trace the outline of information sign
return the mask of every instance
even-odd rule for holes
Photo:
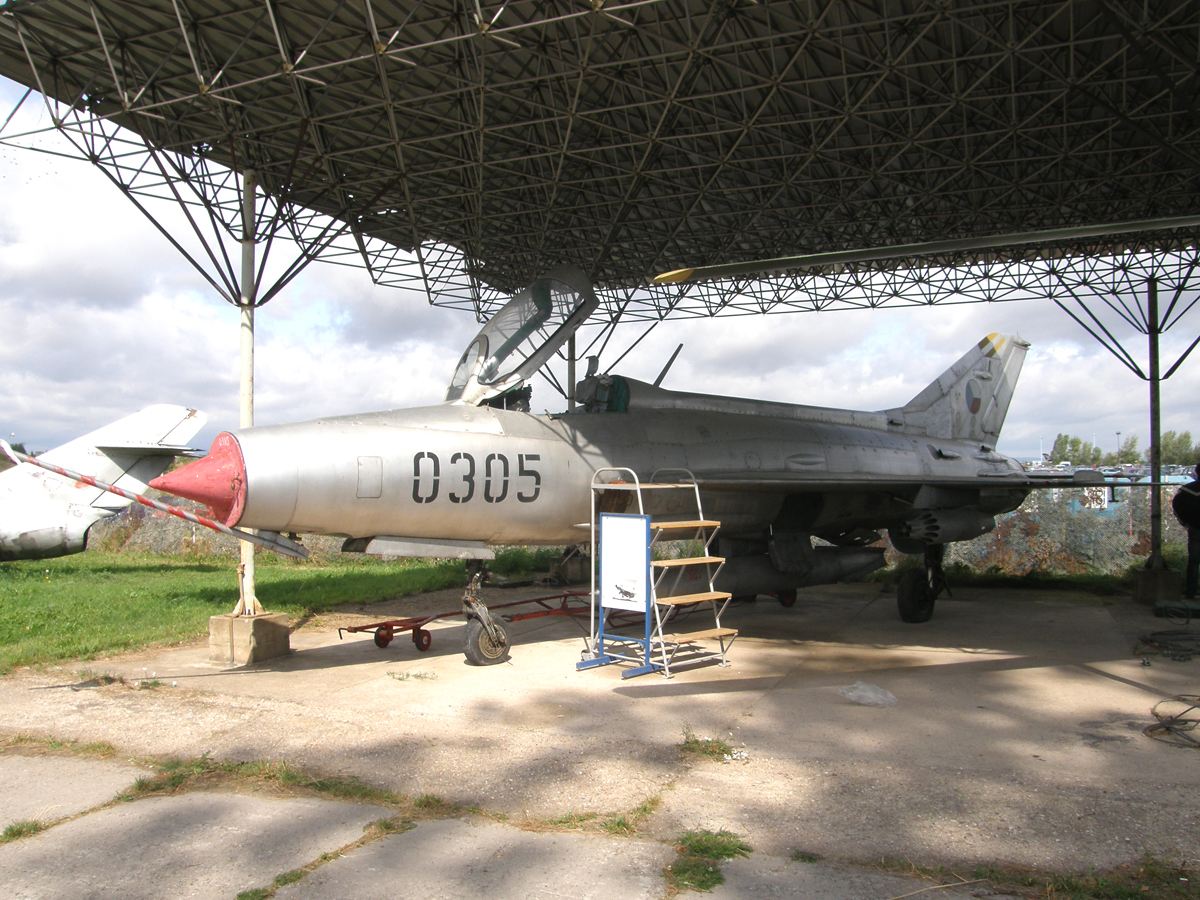
[[[650,591],[650,516],[640,515],[601,513],[599,519],[599,585],[600,605],[605,608],[644,613],[648,610]]]

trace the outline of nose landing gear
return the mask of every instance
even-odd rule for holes
[[[464,640],[464,653],[468,661],[474,665],[483,666],[498,664],[508,659],[509,641],[507,633],[498,616],[493,616],[484,604],[478,600],[477,595],[482,576],[480,572],[475,572],[463,596],[463,613],[467,618]]]

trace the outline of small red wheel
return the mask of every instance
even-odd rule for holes
[[[422,652],[428,651],[432,643],[432,637],[430,632],[422,629],[415,629],[413,632],[413,640],[418,650]]]
[[[387,647],[393,639],[393,631],[391,627],[385,625],[377,628],[374,634],[374,641],[378,647],[383,648]]]
[[[786,608],[789,608],[795,605],[797,598],[797,589],[787,589],[789,590],[778,591],[777,595],[780,605]]]

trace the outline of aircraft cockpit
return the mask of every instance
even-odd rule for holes
[[[446,401],[475,405],[495,405],[528,411],[530,388],[524,385],[590,316],[600,304],[585,274],[574,266],[561,266],[553,269],[516,295],[487,322],[472,341],[458,363],[447,392]]]

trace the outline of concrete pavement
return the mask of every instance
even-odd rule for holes
[[[365,636],[343,641],[326,624],[296,632],[293,657],[242,670],[214,669],[202,645],[89,663],[90,668],[124,676],[131,684],[83,687],[71,672],[23,673],[0,680],[0,734],[26,733],[113,744],[121,755],[277,761],[361,780],[409,796],[431,794],[508,817],[508,822],[430,822],[366,845],[277,893],[282,897],[334,896],[395,877],[395,869],[441,872],[417,893],[430,896],[453,883],[458,895],[544,896],[546,891],[586,897],[586,885],[556,866],[587,857],[578,877],[630,859],[619,890],[631,896],[661,896],[663,859],[673,834],[697,828],[734,830],[756,849],[750,860],[725,864],[728,881],[715,896],[833,896],[829,883],[842,884],[845,896],[883,899],[906,892],[870,879],[895,877],[844,865],[886,856],[968,871],[976,864],[1008,864],[1063,871],[1102,869],[1152,854],[1185,861],[1200,844],[1200,820],[1192,802],[1200,775],[1188,753],[1141,736],[1154,701],[1176,693],[1197,693],[1200,663],[1158,659],[1148,668],[1130,653],[1137,634],[1165,626],[1125,598],[1104,600],[1084,595],[958,590],[924,627],[899,622],[892,597],[867,584],[807,590],[789,611],[766,599],[730,612],[729,621],[742,630],[728,668],[706,667],[623,682],[617,668],[574,672],[581,645],[571,622],[543,619],[513,624],[512,662],[483,670],[464,665],[458,646],[462,626],[449,621],[435,626],[432,651],[421,655],[403,636],[381,651]],[[635,839],[555,831],[545,820],[570,814],[620,815],[644,804],[654,808]],[[0,874],[36,845],[96,817],[113,834],[120,830],[108,809],[0,848]],[[678,750],[684,729],[726,740],[738,751],[730,761],[691,757]],[[329,834],[304,845],[308,863],[381,813],[342,813]],[[898,698],[890,709],[854,705],[837,690],[857,681],[878,685]],[[474,845],[483,853],[539,861],[503,872],[470,867]],[[273,858],[232,892],[267,884],[295,861]],[[790,861],[796,850],[830,859],[814,868]],[[175,841],[199,841],[182,820]],[[937,893],[977,895],[975,885]],[[148,679],[162,685],[145,690],[131,681]],[[491,602],[508,600],[514,592],[493,592]],[[0,755],[0,773],[10,766],[11,752]]]

